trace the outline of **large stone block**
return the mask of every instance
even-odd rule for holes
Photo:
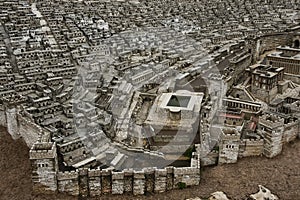
[[[112,181],[111,170],[102,170],[102,178],[101,176],[102,182],[102,192],[103,194],[107,194],[111,193],[112,187]]]
[[[74,171],[70,172],[59,172],[57,176],[58,184],[58,191],[64,193],[66,193],[70,195],[77,196],[79,195],[79,180],[78,182],[79,176],[78,171]]]
[[[159,169],[155,171],[155,186],[154,191],[157,193],[161,193],[166,191],[167,189],[167,169]]]
[[[133,190],[133,170],[131,169],[127,169],[125,170],[124,171],[124,192],[132,192]]]
[[[124,172],[112,172],[112,194],[123,194],[124,192]]]
[[[88,182],[89,186],[89,193],[91,197],[100,196],[101,194],[101,170],[99,169],[95,169],[97,170],[89,170],[88,172],[89,184]]]
[[[186,168],[182,167],[184,168],[174,168],[174,187],[178,187],[179,183],[184,183],[187,185],[185,186],[190,186],[199,185],[200,181],[200,169],[196,168],[184,167]]]
[[[29,148],[35,143],[37,142],[41,135],[43,131],[42,128],[33,122],[32,122],[28,119],[18,114],[17,116],[18,120],[19,130],[19,134],[23,139]]]
[[[81,197],[87,197],[89,193],[88,178],[88,169],[80,169],[79,172],[79,192]]]
[[[148,169],[144,169],[145,173],[145,191],[149,192],[153,192],[154,191],[155,183],[155,172],[156,168],[146,168]]]
[[[134,172],[133,185],[133,194],[136,195],[143,195],[145,192],[145,175],[144,171],[136,171]]]
[[[172,190],[174,187],[174,167],[166,167],[167,173],[167,190]]]

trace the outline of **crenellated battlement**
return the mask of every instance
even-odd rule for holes
[[[112,180],[123,180],[124,178],[124,174],[126,174],[122,171],[123,172],[112,172]]]
[[[43,133],[43,128],[30,120],[29,118],[22,116],[19,112],[17,115],[18,119],[18,121],[24,125],[27,123],[28,124],[30,124],[30,126],[34,127],[39,130],[40,133]]]
[[[133,175],[134,179],[144,179],[145,177],[145,171],[143,170],[139,171],[134,171]]]
[[[167,172],[168,172],[166,168],[164,169],[159,169],[155,170],[155,175],[156,177],[163,176],[167,176]]]
[[[100,168],[96,169],[88,169],[88,177],[92,177],[101,176],[102,174],[102,172]]]
[[[77,180],[79,176],[79,171],[77,170],[73,171],[68,171],[62,172],[58,172],[57,177],[58,182],[61,181],[66,180],[75,179]]]
[[[57,157],[57,155],[56,144],[51,142],[47,143],[46,142],[44,143],[35,143],[30,150],[29,155],[30,155],[30,159],[47,159],[45,158],[52,159]]]
[[[112,171],[111,169],[79,169],[74,171],[58,172],[57,179],[60,192],[65,192],[74,195],[78,195],[80,190],[80,180],[88,180],[89,186],[90,196],[97,196],[108,193],[117,194],[122,194],[125,192],[131,192],[135,195],[143,194],[146,192],[156,192],[158,193],[166,191],[177,186],[179,182],[187,183],[185,185],[198,185],[200,181],[200,168],[185,167],[181,168],[171,167],[167,167],[163,169],[158,169],[154,167],[152,168],[147,168],[137,171],[130,169],[125,169],[119,172]]]
[[[271,158],[276,156],[280,154],[282,150],[283,141],[282,140],[284,132],[284,118],[279,117],[274,114],[263,114],[259,119],[258,132],[262,135],[264,139],[263,154],[267,157]]]
[[[177,175],[194,175],[198,173],[199,171],[199,169],[197,168],[185,167],[181,167],[183,168],[174,168],[174,174]]]
[[[48,124],[47,120],[55,117],[49,116],[62,113],[59,103],[55,103],[55,109],[49,109],[45,115],[46,120],[34,118],[28,113],[24,116],[20,115],[18,107],[10,108],[6,108],[0,105],[0,109],[5,115],[4,121],[7,120],[8,128],[11,135],[17,137],[21,137],[25,140],[27,144],[33,144],[30,150],[30,158],[32,166],[34,166],[32,171],[34,187],[54,188],[53,191],[64,192],[76,196],[80,196],[84,198],[87,196],[100,196],[104,194],[122,194],[127,192],[136,195],[154,192],[158,193],[167,191],[178,187],[183,183],[187,186],[193,186],[200,184],[200,161],[201,145],[197,146],[196,151],[192,153],[191,164],[192,167],[167,167],[162,169],[152,168],[145,168],[138,171],[131,169],[126,169],[121,171],[117,171],[113,168],[103,169],[94,169],[80,168],[74,171],[58,171],[58,163],[57,146],[62,153],[68,153],[85,146],[84,142],[80,139],[57,145],[50,141],[50,135],[44,134],[45,130],[34,122],[33,118],[40,124]],[[265,114],[260,117],[259,123],[263,129],[258,133],[265,139],[241,139],[241,132],[239,130],[230,128],[221,128],[221,138],[218,137],[219,146],[219,151],[213,150],[208,154],[206,163],[217,163],[219,158],[223,159],[223,163],[228,163],[237,161],[237,156],[240,151],[243,156],[250,155],[260,155],[264,149],[264,154],[270,158],[281,152],[282,148],[283,138],[287,138],[287,141],[298,133],[295,127],[300,124],[298,120],[291,121],[288,123],[284,124],[284,119],[273,114]],[[176,102],[188,100],[176,95],[175,102],[168,106],[169,102],[164,106],[163,114],[170,114],[175,123],[161,123],[166,125],[166,129],[172,129],[178,118],[189,119],[199,115],[201,103],[189,107],[190,102],[194,104],[194,101],[189,101],[186,108],[180,106],[180,109],[172,108],[172,113],[168,107],[175,107]],[[229,102],[227,106],[246,110],[250,113],[254,113],[258,114],[261,106],[256,103],[250,102],[243,102],[236,97]],[[159,157],[163,158],[165,156],[158,152],[142,149],[135,149],[125,143],[114,143],[115,146],[133,152],[142,153],[147,156]],[[46,90],[42,96],[40,90],[37,96],[27,97],[36,104],[43,106],[43,101],[35,101],[34,98],[40,98],[47,95]],[[239,58],[244,58],[245,54],[250,63],[250,53],[247,49],[241,54],[237,54]],[[167,55],[166,57],[170,57],[167,62],[176,62],[179,58]],[[56,126],[51,124],[55,134],[60,124]],[[185,130],[191,130],[190,124],[187,122]],[[255,50],[259,52],[269,48],[263,47]],[[38,108],[33,108],[32,113],[36,114]],[[160,121],[159,112],[157,125],[161,125]],[[92,55],[86,55],[86,57],[95,57]],[[46,97],[47,101],[53,97]],[[73,139],[72,136],[64,139]],[[180,110],[181,115],[178,115],[178,110]],[[46,102],[45,106],[51,104]],[[88,157],[85,151],[84,156]],[[232,81],[236,78],[232,76]],[[111,156],[115,156],[114,151]],[[211,104],[209,107],[215,107]],[[49,96],[52,91],[50,89]],[[14,99],[13,95],[10,99]]]
[[[221,129],[222,133],[222,136],[221,136],[223,140],[239,140],[241,136],[240,132],[235,129],[231,128],[223,128]]]
[[[287,128],[299,125],[300,124],[300,120],[299,119],[295,119],[285,124],[284,125],[285,128]]]
[[[240,141],[244,142],[248,144],[255,143],[262,143],[265,141],[262,139],[244,139]]]
[[[259,117],[259,124],[267,127],[272,128],[270,129],[276,128],[280,126],[283,126],[284,124],[284,119],[280,117],[273,114],[265,114]]]

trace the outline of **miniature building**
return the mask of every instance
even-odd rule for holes
[[[131,168],[136,161],[129,156],[136,152],[148,158],[163,158],[161,153],[174,154],[187,150],[192,144],[202,142],[201,147],[221,147],[219,152],[215,149],[201,158],[204,163],[216,164],[218,159],[220,164],[236,162],[238,157],[258,155],[263,153],[270,158],[281,153],[282,142],[290,142],[299,134],[299,100],[296,96],[280,100],[274,96],[278,93],[283,94],[288,87],[292,90],[297,87],[293,82],[299,83],[299,35],[297,26],[290,28],[300,19],[290,17],[297,9],[296,1],[261,1],[257,2],[219,1],[147,1],[96,1],[92,0],[78,1],[0,1],[1,32],[0,37],[0,124],[7,125],[9,133],[15,138],[21,137],[29,144],[35,143],[30,150],[34,191],[43,193],[57,191],[83,197],[130,192],[136,195],[148,192],[162,192],[178,187],[179,182],[188,185],[199,185],[200,175],[200,152],[192,152],[191,167],[175,168],[128,170],[117,172],[110,169],[101,171],[95,167],[120,169],[124,167]],[[293,47],[279,47],[276,52],[267,56],[267,64],[249,65],[267,51],[291,42]],[[260,123],[256,118],[267,108],[282,118],[262,116]],[[235,87],[226,99],[219,98],[228,91],[223,87],[215,87],[220,82],[228,83],[228,89]],[[74,168],[79,170],[58,172],[57,156],[62,156],[61,164],[65,169]],[[220,131],[215,133],[211,125],[218,109],[217,120]],[[205,85],[198,77],[204,74],[209,76],[206,80],[216,80],[210,85]],[[196,92],[186,91],[191,82]],[[271,104],[257,103],[256,98]],[[222,122],[230,128],[223,128]],[[201,112],[202,105],[206,112]],[[288,84],[282,80],[287,78]],[[235,85],[245,80],[243,84]]]
[[[254,102],[248,101],[232,98],[226,98],[222,100],[225,107],[236,109],[240,109],[245,113],[258,113],[261,109],[261,104],[257,102]]]
[[[276,52],[272,53],[267,56],[267,63],[275,67],[282,67],[284,68],[285,78],[286,78],[295,82],[296,83],[300,83],[299,79],[300,73],[300,48],[296,46],[297,40],[299,44],[299,40],[295,39],[294,46],[295,47],[287,47],[289,46],[281,47],[276,48]]]
[[[256,65],[251,66],[247,69],[246,70],[251,78],[251,91],[254,95],[255,97],[264,101],[269,102],[274,98],[278,91],[278,85],[280,81],[283,81],[284,68],[282,67],[274,67],[260,64],[256,64]]]
[[[263,154],[267,157],[271,158],[276,156],[281,153],[282,149],[282,139],[284,131],[284,119],[281,118],[274,115],[269,115],[268,114],[261,116],[259,119],[258,129],[258,133],[262,135],[264,139],[264,149]]]
[[[221,142],[219,146],[219,164],[232,163],[236,163],[238,158],[239,152],[239,147],[241,135],[236,129],[224,128],[222,128],[221,131]]]
[[[223,123],[226,125],[235,126],[242,126],[244,121],[244,118],[245,114],[240,110],[227,110],[225,111],[219,111],[218,114],[218,120],[220,124]]]
[[[162,146],[170,142],[178,143],[178,146],[182,145],[186,147],[185,148],[191,144],[195,138],[198,131],[198,126],[202,100],[203,98],[203,93],[195,93],[187,91],[181,90],[174,93],[164,93],[157,97],[150,111],[147,119],[145,123],[149,128],[150,134],[155,134],[152,138],[153,140],[151,143],[152,146]],[[174,148],[170,153],[175,153],[181,150]]]
[[[56,148],[56,144],[54,143],[48,142],[50,143],[38,143],[34,144],[30,151],[30,158],[32,170],[32,172],[33,190],[38,193],[52,193],[56,191],[57,189],[57,180],[56,175],[58,171],[58,161]]]

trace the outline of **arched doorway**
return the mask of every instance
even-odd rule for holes
[[[300,48],[300,43],[298,39],[294,41],[294,47],[296,48]]]

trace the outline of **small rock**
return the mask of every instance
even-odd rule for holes
[[[194,198],[185,199],[188,200],[202,200],[198,197]]]
[[[229,200],[224,192],[216,192],[212,194],[211,195],[209,198],[209,200]]]
[[[259,192],[255,194],[250,195],[250,199],[251,198],[254,200],[266,200],[264,199],[273,200],[279,200],[279,198],[275,195],[271,193],[271,191],[263,186],[259,185]]]

